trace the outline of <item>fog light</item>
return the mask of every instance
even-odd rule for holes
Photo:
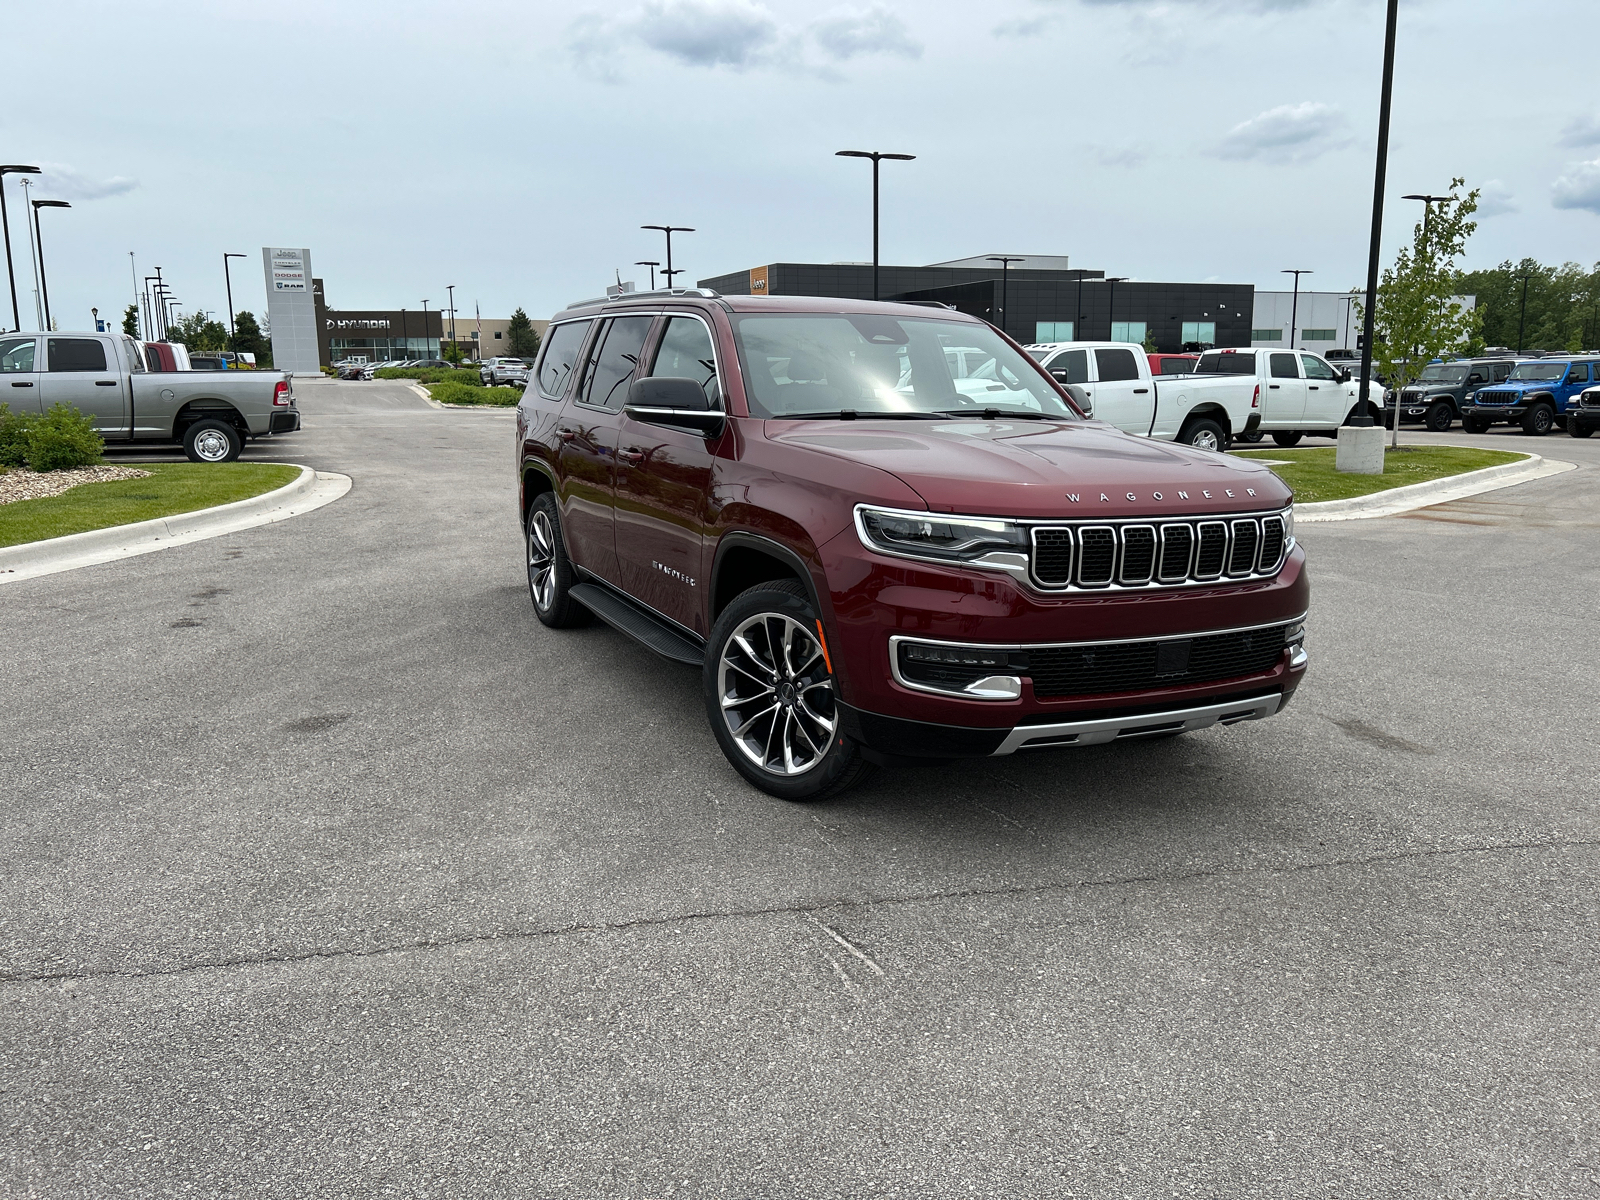
[[[1304,621],[1296,621],[1286,626],[1284,634],[1286,648],[1299,647],[1303,645],[1305,634]]]

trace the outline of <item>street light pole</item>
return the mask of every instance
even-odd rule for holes
[[[243,258],[247,255],[240,253],[228,253],[223,254],[229,316],[229,336],[236,358],[236,366],[238,361],[237,356],[239,352],[237,345],[233,302],[231,296],[231,276],[229,272],[229,259],[233,257]]]
[[[1004,332],[1008,315],[1008,275],[1009,263],[1013,261],[1025,261],[1024,256],[987,256],[987,261],[999,261],[1002,265],[1002,290],[999,327]]]
[[[1368,408],[1376,300],[1381,250],[1382,213],[1385,183],[1394,68],[1394,56],[1397,26],[1398,0],[1388,0],[1376,159],[1367,284],[1363,320],[1363,341],[1358,400],[1361,413],[1350,420],[1353,426],[1370,427],[1372,423]]]
[[[47,279],[42,242],[42,228],[39,223],[38,211],[44,207],[61,208],[71,208],[70,202],[56,200],[32,200],[36,235],[38,242],[39,262],[41,287],[43,295],[45,332],[49,331],[52,325],[49,308]]]
[[[36,323],[42,328],[44,321],[42,309],[40,305],[39,280],[39,263],[35,233],[36,227],[36,213],[30,203],[32,180],[25,178],[20,181],[24,189],[25,207],[24,214],[29,239],[30,257],[33,270],[35,310]]]
[[[913,161],[917,156],[897,153],[844,150],[835,153],[841,157],[865,158],[872,160],[873,201],[873,300],[880,300],[880,252],[880,206],[879,165],[882,160]]]
[[[1108,300],[1108,340],[1114,340],[1114,295],[1116,283],[1128,281],[1129,277],[1107,277],[1104,282],[1109,285]],[[1074,340],[1084,340],[1079,337]]]
[[[1519,320],[1519,330],[1517,342],[1517,354],[1523,353],[1527,294],[1528,284],[1532,274],[1525,274],[1522,278],[1521,306]]]
[[[455,308],[453,300],[453,290],[455,285],[447,285],[447,290],[449,294],[450,333],[453,349],[456,348],[457,343],[455,321]]]
[[[682,272],[673,268],[672,245],[672,233],[677,232],[695,232],[694,227],[676,227],[668,225],[642,225],[640,229],[650,229],[664,232],[666,241],[666,266],[663,272],[667,289],[671,290],[673,276]]]
[[[650,276],[651,280],[650,289],[652,292],[656,290],[656,275],[655,268],[661,265],[659,261],[645,260],[638,260],[634,265],[647,265],[651,270]]]
[[[1294,275],[1294,284],[1288,342],[1288,347],[1292,352],[1296,337],[1298,290],[1299,277],[1303,274],[1315,273],[1309,269],[1285,269],[1280,273],[1289,273]]]
[[[165,341],[167,332],[166,323],[166,311],[164,299],[166,288],[161,272],[163,268],[156,266],[156,284],[154,290],[155,311],[159,314],[154,329],[157,341]]]
[[[9,231],[8,217],[6,213],[4,190],[4,176],[9,173],[32,174],[40,173],[40,168],[36,166],[11,164],[13,165],[0,165],[0,228],[3,228],[11,300],[13,311],[13,329],[20,329],[20,320]]]
[[[426,355],[428,337],[427,330],[427,319],[428,311],[427,307],[429,300],[425,297],[422,301],[424,322],[424,332],[423,336],[425,357],[432,357]]]

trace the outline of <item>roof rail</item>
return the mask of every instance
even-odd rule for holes
[[[720,293],[708,288],[672,288],[620,293],[613,296],[595,297],[574,302],[566,306],[567,310],[601,304],[648,298],[677,297],[694,297],[712,299],[721,299]]]

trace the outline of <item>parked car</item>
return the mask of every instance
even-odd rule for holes
[[[1576,403],[1569,404],[1566,428],[1571,437],[1586,438],[1592,435],[1596,427],[1600,427],[1600,387],[1592,387],[1580,393]]]
[[[1192,373],[1199,358],[1197,353],[1161,354],[1152,353],[1148,355],[1150,369],[1153,375],[1168,375]]]
[[[289,379],[275,371],[184,372],[171,369],[157,372],[147,366],[146,353],[158,357],[167,344],[141,344],[121,334],[49,333],[0,335],[0,373],[8,383],[3,394],[14,410],[41,413],[60,401],[88,415],[107,444],[179,442],[192,462],[227,462],[237,458],[246,440],[295,432],[301,424]]]
[[[1600,367],[1600,358],[1545,358],[1517,363],[1503,383],[1475,390],[1461,409],[1463,429],[1471,433],[1481,433],[1497,422],[1520,424],[1525,434],[1542,437],[1559,424],[1565,424],[1570,404],[1593,382],[1600,382],[1595,370]]]
[[[1504,382],[1516,365],[1512,358],[1475,358],[1428,364],[1423,368],[1416,382],[1394,392],[1386,392],[1384,400],[1384,425],[1392,428],[1397,409],[1402,423],[1421,421],[1429,431],[1447,432],[1460,414],[1462,405],[1471,392],[1485,385]]]
[[[368,372],[374,368],[373,364],[358,362],[347,362],[336,367],[336,377],[343,380],[358,380],[369,378]]]
[[[826,298],[729,296],[689,289],[671,294],[582,302],[555,316],[517,413],[519,507],[533,610],[543,624],[561,629],[597,616],[664,657],[697,667],[712,734],[733,768],[756,787],[789,800],[818,800],[847,788],[875,766],[1159,737],[1274,715],[1287,703],[1307,668],[1302,636],[1310,592],[1287,486],[1260,463],[1139,438],[1083,416],[1062,384],[990,324],[952,310]]]
[[[1131,434],[1175,441],[1205,449],[1225,451],[1235,435],[1256,429],[1261,419],[1259,390],[1249,381],[1220,378],[1201,379],[1191,374],[1157,380],[1151,373],[1151,363],[1142,346],[1132,343],[1100,342],[1062,342],[1029,345],[1026,349],[1058,382],[1068,386],[1074,398],[1098,420],[1106,421]]]
[[[521,358],[509,357],[494,357],[483,362],[479,367],[481,381],[487,386],[500,386],[505,385],[526,386],[529,375],[529,364]]]
[[[218,371],[228,369],[228,365],[222,358],[209,355],[194,356],[190,354],[189,361],[189,369],[196,371]]]
[[[1360,405],[1359,387],[1348,370],[1337,368],[1315,353],[1265,348],[1213,349],[1202,353],[1196,368],[1197,375],[1221,374],[1252,379],[1261,397],[1260,431],[1271,434],[1276,445],[1287,448],[1295,445],[1305,436],[1336,437],[1338,428],[1352,418]],[[1379,399],[1369,395],[1366,414],[1376,421],[1382,418]]]
[[[154,372],[170,372],[187,371],[191,369],[187,348],[183,343],[150,342],[136,342],[135,345],[141,355],[147,370]]]

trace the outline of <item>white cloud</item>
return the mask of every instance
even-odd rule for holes
[[[881,5],[874,5],[864,10],[837,10],[814,22],[810,28],[811,36],[824,53],[840,62],[864,54],[887,54],[918,59],[923,51],[899,17]]]
[[[740,68],[750,65],[757,55],[777,38],[778,24],[769,11],[752,0],[652,0],[635,13],[631,34],[645,45],[689,65],[705,67],[724,65]]]
[[[1600,215],[1600,159],[1573,164],[1551,184],[1552,204],[1555,208],[1569,209],[1584,209]]]
[[[1558,140],[1559,145],[1574,147],[1585,147],[1593,145],[1600,145],[1600,115],[1591,114],[1575,118],[1566,126]]]
[[[1218,157],[1233,160],[1257,160],[1277,165],[1306,162],[1349,144],[1351,139],[1345,131],[1345,118],[1339,109],[1323,103],[1306,101],[1299,104],[1275,107],[1235,126],[1226,134],[1212,151]]]
[[[1481,185],[1476,217],[1484,219],[1519,211],[1519,206],[1509,187],[1499,179],[1487,181]]]
[[[43,162],[37,180],[35,196],[42,199],[46,198],[85,201],[100,199],[128,193],[139,186],[137,179],[121,176],[98,178],[89,176],[66,164]]]

